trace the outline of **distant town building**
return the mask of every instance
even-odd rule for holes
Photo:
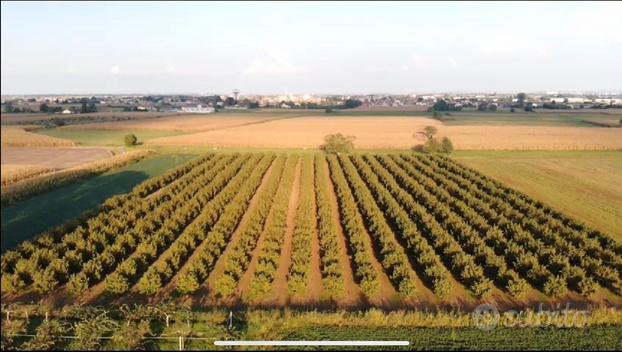
[[[248,107],[246,106],[241,106],[236,105],[232,106],[225,106],[224,109],[227,110],[248,110]]]
[[[183,107],[181,108],[182,112],[191,113],[203,113],[201,114],[212,113],[216,111],[213,107],[198,105],[195,107]]]

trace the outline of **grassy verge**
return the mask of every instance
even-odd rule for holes
[[[114,156],[66,169],[35,177],[27,178],[6,186],[2,187],[1,199],[3,204],[10,204],[42,192],[91,176],[138,161],[154,153],[152,150],[135,150],[127,153]]]
[[[235,313],[230,325],[228,312],[223,310],[196,312],[164,307],[139,307],[115,311],[105,308],[91,308],[69,307],[60,311],[51,311],[45,307],[2,306],[3,318],[10,313],[13,319],[2,321],[3,349],[23,349],[48,343],[46,347],[58,350],[94,349],[101,350],[122,350],[144,348],[151,350],[176,350],[183,335],[185,350],[225,350],[214,345],[214,340],[251,340],[274,341],[284,340],[303,341],[367,341],[372,340],[409,341],[409,346],[384,348],[391,350],[603,350],[618,350],[622,343],[619,312],[601,309],[590,312],[585,325],[573,327],[560,327],[563,316],[528,327],[507,326],[502,315],[499,326],[488,330],[478,329],[469,313],[384,312],[376,310],[362,312],[318,312],[261,310]],[[45,316],[61,328],[54,331],[47,330],[47,335],[41,334]],[[375,350],[376,348],[359,347],[349,349],[364,350]],[[317,350],[317,347],[299,347],[294,349]],[[324,347],[321,349],[338,350],[338,347]],[[30,319],[24,319],[28,310]],[[74,336],[72,339],[58,336]],[[275,347],[263,347],[265,351]],[[532,312],[532,318],[539,315]]]
[[[140,144],[149,139],[184,134],[184,132],[168,131],[144,131],[122,130],[106,130],[63,128],[50,128],[48,129],[41,129],[33,130],[32,132],[48,136],[65,139],[75,142],[81,146],[124,146],[124,136],[131,133],[136,135]]]

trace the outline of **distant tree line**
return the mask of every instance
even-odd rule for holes
[[[32,109],[28,107],[14,106],[11,102],[7,102],[4,106],[4,112],[7,113],[32,113],[37,112]]]
[[[449,111],[458,111],[462,110],[462,106],[454,103],[448,103],[445,99],[441,99],[434,103],[432,110],[433,112],[440,111],[438,112]]]

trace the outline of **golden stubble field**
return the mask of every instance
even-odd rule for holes
[[[86,124],[64,126],[60,129],[83,130],[121,130],[144,131],[163,131],[186,132],[202,132],[237,127],[253,125],[283,119],[296,118],[296,115],[287,115],[283,116],[275,115],[256,115],[247,113],[237,114],[193,114],[146,119],[109,122],[102,122]]]
[[[58,171],[72,168],[103,160],[108,159],[112,156],[111,152],[106,148],[55,147],[3,147],[1,150],[1,175],[3,192],[5,187],[23,180],[30,179],[53,173]]]
[[[85,147],[73,148],[59,147],[55,148],[49,147],[42,147],[40,148],[2,148],[1,152],[3,169],[7,165],[34,165],[50,169],[63,169],[106,158],[113,155],[107,148],[97,147]]]
[[[29,127],[25,126],[18,127],[16,126],[3,126],[0,128],[1,146],[3,149],[9,147],[70,147],[75,146],[75,143],[69,140],[62,139],[43,135],[34,133],[28,131]]]
[[[49,173],[53,172],[57,169],[52,168],[48,168],[36,165],[24,164],[2,164],[1,169],[1,183],[2,187],[3,187],[21,180],[38,176]]]
[[[60,170],[64,170],[110,158],[113,155],[109,149],[100,147],[88,148],[76,147],[74,142],[69,140],[47,136],[31,132],[29,126],[3,126],[0,128],[2,140],[0,151],[1,155],[1,176],[3,193],[7,186],[27,179],[31,179],[54,173]]]
[[[450,136],[457,150],[622,150],[622,129],[536,126],[446,126],[436,120],[424,117],[387,117],[367,116],[345,117],[308,116],[302,117],[276,120],[238,126],[232,126],[214,130],[184,135],[158,138],[148,141],[146,145],[163,146],[253,147],[270,148],[315,148],[322,144],[325,135],[338,132],[356,136],[355,144],[357,148],[374,149],[407,149],[423,141],[413,138],[413,134],[428,125],[435,126],[439,131],[438,136]]]

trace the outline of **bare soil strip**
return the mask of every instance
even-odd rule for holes
[[[367,241],[365,241],[369,251],[374,254],[370,259],[371,263],[378,274],[379,287],[377,295],[369,298],[369,302],[373,305],[388,308],[394,307],[395,303],[399,301],[397,292],[393,286],[387,274],[378,260],[378,254],[374,245],[373,246],[371,237],[367,231],[365,231]],[[357,210],[357,216],[362,216],[359,214]]]
[[[259,258],[258,258],[261,248],[263,248],[263,244],[266,234],[266,230],[271,226],[274,203],[269,212],[262,232],[258,241],[257,245],[253,251],[251,261],[247,269],[240,279],[237,290],[236,296],[243,301],[245,300],[248,294],[250,289],[250,285],[255,274],[255,270],[258,263]],[[285,187],[285,183],[281,182],[276,192],[279,192],[280,187]],[[285,162],[285,167],[287,167],[287,159]]]
[[[247,226],[252,213],[265,189],[267,184],[271,177],[278,177],[279,175],[273,175],[273,163],[264,175],[262,179],[261,183],[256,192],[253,196],[243,216],[232,235],[225,249],[216,262],[213,269],[209,275],[204,286],[207,286],[208,292],[212,292],[217,279],[223,274],[226,267],[226,260],[230,253],[237,245],[240,235]]]
[[[365,224],[365,232],[364,241],[368,251],[374,255],[370,255],[370,261],[378,275],[379,289],[374,297],[369,297],[369,301],[372,305],[390,308],[396,305],[394,304],[399,301],[398,293],[393,286],[388,276],[378,259],[379,255],[373,243],[373,239],[367,230],[367,226]],[[361,223],[366,224],[363,217],[360,212],[358,205],[356,207],[356,215],[361,219]]]
[[[269,227],[272,221],[272,208],[265,223],[264,228],[259,238],[256,246],[252,253],[252,258],[247,269],[239,280],[238,287],[235,294],[236,298],[245,301],[249,292],[250,288],[250,284],[255,274],[255,272],[258,262],[258,254],[261,249],[262,248],[266,233],[265,229]]]
[[[320,267],[320,249],[319,240],[317,232],[317,223],[315,229],[313,233],[311,245],[311,269],[309,277],[308,290],[309,297],[307,299],[308,301],[313,302],[318,302],[324,291],[322,283],[322,277]],[[314,216],[317,217],[317,208],[315,202],[315,197],[313,197],[313,202]]]
[[[64,169],[107,158],[111,156],[110,151],[106,148],[95,147],[91,148],[43,147],[36,148],[27,147],[22,147],[18,148],[1,148],[1,162],[4,167],[5,164],[18,165],[35,165],[41,167],[55,169]]]
[[[317,305],[320,301],[324,290],[322,282],[322,276],[320,268],[320,248],[317,230],[317,222],[314,221],[315,226],[313,234],[311,238],[311,251],[310,268],[305,295],[300,300],[291,300],[298,305],[298,301],[302,304],[310,306]],[[315,195],[314,193],[312,199],[313,202],[314,218],[317,219],[317,209]],[[313,178],[311,181],[311,187],[314,187],[315,181]],[[314,164],[312,163],[307,166],[313,168],[314,168]]]
[[[343,298],[338,303],[339,305],[348,306],[356,306],[362,304],[364,296],[354,279],[354,275],[350,258],[348,253],[346,241],[341,224],[337,201],[338,202],[331,179],[328,176],[325,182],[329,183],[328,191],[332,213],[337,229],[337,240],[339,247],[341,267],[343,268],[344,290]],[[326,170],[326,175],[330,175],[330,168],[328,167],[328,163],[323,163]]]
[[[104,292],[105,286],[105,280],[102,281],[90,288],[80,296],[79,301],[81,303],[87,304],[102,303],[102,304],[110,300],[102,296]],[[136,301],[145,301],[145,298],[138,294],[137,286],[139,281],[138,279],[126,294],[114,300],[118,303],[136,303]],[[147,300],[158,300],[163,296],[169,296],[174,290],[175,285],[171,285],[173,281],[171,280],[168,285],[165,286],[155,298],[151,298]],[[186,228],[187,228],[193,224],[200,217],[198,216],[190,222]],[[156,265],[160,259],[158,259],[152,265]],[[172,183],[165,186],[167,187],[179,180],[177,180]],[[197,254],[193,253],[189,260]],[[65,291],[65,285],[61,288]],[[178,237],[182,235],[183,231],[181,232]],[[269,168],[267,172],[271,171]],[[175,279],[176,275],[172,278]]]
[[[180,273],[185,271],[187,265],[192,262],[200,254],[196,249],[193,253],[184,264],[177,272],[172,278],[169,282],[160,292],[158,296],[162,298],[170,297],[174,291],[176,286],[176,282]],[[251,200],[249,207],[254,205],[257,201],[257,196],[265,187],[265,185],[271,174],[272,174],[273,164],[271,164],[266,172],[263,177],[260,185],[257,191]],[[239,232],[239,226],[244,223],[245,218],[247,218],[247,211],[244,215],[238,227],[232,236],[225,250],[219,259],[216,264],[217,265],[220,260],[225,253],[230,247],[234,240],[234,236]],[[214,269],[215,271],[216,265]],[[201,290],[198,292],[202,292]]]
[[[301,164],[302,160],[300,159],[296,166],[295,176],[288,206],[287,223],[287,230],[284,238],[283,245],[279,262],[272,288],[272,293],[268,300],[274,304],[280,306],[288,305],[288,297],[287,276],[291,260],[292,236],[295,225],[296,212],[298,205],[300,189],[300,180]]]

